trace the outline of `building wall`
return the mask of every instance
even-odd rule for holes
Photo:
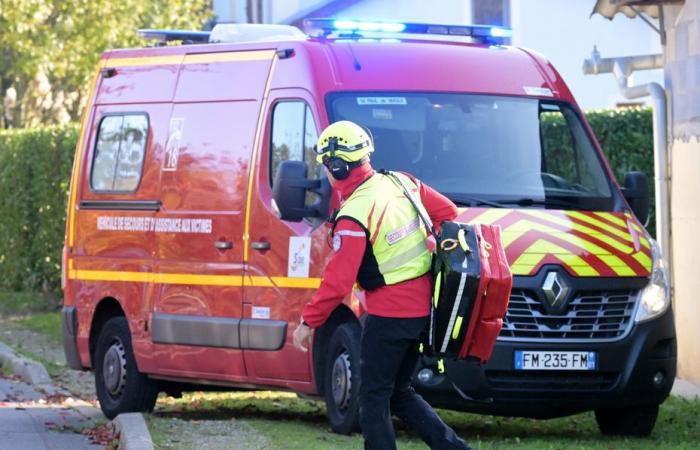
[[[697,272],[700,268],[700,241],[697,234],[700,229],[700,130],[700,0],[686,0],[683,6],[665,6],[667,38],[665,74],[671,114],[669,126],[670,130],[671,228],[674,301],[678,341],[678,377],[700,383],[700,279]]]
[[[659,35],[640,19],[630,19],[619,13],[612,22],[597,14],[590,17],[595,2],[590,0],[511,0],[511,20],[513,31],[512,45],[533,49],[547,57],[560,72],[583,110],[614,107],[618,102],[629,102],[620,95],[612,74],[593,76],[582,74],[583,59],[589,58],[595,44],[603,57],[628,56],[642,54],[662,53]],[[663,69],[635,73],[630,84],[641,84],[654,81],[663,84]]]
[[[386,20],[427,23],[442,23],[465,24],[471,23],[471,0],[440,0],[439,3],[422,0],[364,0],[336,14],[336,17],[361,18],[365,19]]]

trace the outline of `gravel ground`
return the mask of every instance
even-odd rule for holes
[[[0,339],[21,353],[34,359],[40,360],[46,367],[55,383],[67,390],[77,397],[90,402],[96,401],[93,373],[88,371],[75,371],[67,367],[62,343],[58,343],[41,333],[25,329],[15,320],[11,318],[0,318]]]
[[[164,448],[176,450],[212,450],[245,449],[266,450],[275,448],[267,438],[261,435],[251,426],[244,421],[234,419],[226,420],[207,420],[197,421],[174,418],[165,418],[150,416],[147,420],[156,448]]]
[[[156,448],[210,450],[246,449],[265,450],[274,448],[266,438],[260,434],[250,425],[242,420],[182,420],[172,416],[160,417],[146,415],[148,426],[158,443]],[[92,371],[78,371],[67,368],[62,344],[44,334],[24,328],[15,318],[0,317],[0,339],[18,351],[43,363],[49,372],[55,384],[67,390],[77,397],[98,406],[95,394],[94,377]]]

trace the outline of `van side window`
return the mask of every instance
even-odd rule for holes
[[[280,162],[288,160],[305,161],[308,166],[308,176],[317,179],[320,175],[320,164],[316,162],[315,155],[313,148],[316,143],[318,135],[310,108],[303,101],[284,101],[276,104],[273,111],[270,165],[270,184],[273,184]]]
[[[142,173],[142,168],[148,133],[148,117],[144,114],[123,114],[105,116],[100,123],[90,179],[90,183],[93,190],[107,192],[134,192],[138,187]]]

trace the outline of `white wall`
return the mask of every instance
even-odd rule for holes
[[[426,23],[467,24],[471,23],[471,0],[440,0],[436,1],[416,0],[364,0],[336,14],[337,17],[364,19],[385,20]]]
[[[511,19],[513,31],[513,45],[533,49],[546,56],[560,72],[582,109],[614,107],[617,102],[628,101],[619,94],[613,74],[593,75],[583,75],[581,67],[584,59],[590,57],[593,46],[597,45],[602,57],[627,56],[662,52],[659,35],[640,19],[630,19],[619,13],[612,22],[597,14],[589,18],[595,2],[591,0],[511,0]],[[650,71],[636,72],[631,83],[638,84],[654,81],[663,85],[663,69]]]

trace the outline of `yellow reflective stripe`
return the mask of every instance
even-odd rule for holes
[[[638,252],[633,255],[634,259],[638,261],[646,270],[651,271],[652,265],[652,261],[650,257],[644,253],[642,252]]]
[[[573,217],[586,222],[603,229],[614,235],[619,237],[631,243],[633,242],[632,236],[630,235],[629,231],[622,231],[616,228],[605,223],[595,219],[589,216],[576,211],[567,211],[567,214],[571,217]]]
[[[523,233],[519,232],[514,232],[507,229],[503,230],[501,235],[502,241],[504,248],[508,248],[513,241],[514,241],[523,235]]]
[[[84,141],[90,115],[90,111],[93,104],[94,94],[98,81],[100,73],[105,64],[105,60],[101,60],[98,64],[97,70],[95,72],[88,92],[87,103],[82,115],[80,136],[77,142],[73,167],[73,171],[70,184],[70,199],[68,205],[68,243],[69,251],[72,250],[74,242],[75,216],[75,211],[77,191],[79,187],[80,174],[83,148],[87,145]]]
[[[135,57],[111,58],[108,60],[107,67],[126,67],[141,66],[164,65],[199,64],[238,61],[246,61],[271,59],[276,52],[273,50],[252,50],[250,51],[224,52],[209,53],[168,55]]]
[[[474,218],[469,221],[469,223],[482,224],[492,224],[505,217],[514,211],[510,209],[492,208],[480,214]]]
[[[135,272],[129,271],[73,270],[69,270],[69,278],[84,281],[113,281],[136,282],[147,282],[165,284],[184,284],[195,285],[228,286],[272,287],[291,288],[314,289],[320,286],[321,278],[313,278],[271,277],[254,276],[243,277],[243,275],[212,275],[169,273]]]
[[[428,252],[425,240],[421,240],[411,248],[389,259],[378,265],[378,269],[382,274],[386,274],[400,267],[414,259]]]
[[[561,260],[570,267],[578,276],[592,276],[599,275],[599,272],[579,256],[564,248],[543,239],[539,239],[527,248],[523,254],[517,258],[513,265],[512,269],[519,275],[529,274],[541,261],[547,254],[551,254]]]
[[[257,287],[269,287],[292,288],[302,288],[315,289],[319,287],[321,282],[321,278],[303,278],[281,277],[248,276],[244,278],[244,286]]]
[[[460,329],[461,329],[462,322],[464,317],[458,316],[455,323],[452,333],[452,339],[454,340],[458,339]]]
[[[217,62],[245,61],[258,60],[267,60],[272,58],[275,53],[275,50],[255,50],[251,51],[224,52],[212,53],[190,54],[185,56],[183,64],[197,64]]]
[[[250,218],[255,171],[258,166],[257,161],[258,149],[260,145],[262,130],[263,120],[266,114],[266,110],[269,94],[271,82],[277,60],[276,54],[273,53],[271,63],[266,82],[260,107],[253,146],[251,160],[249,167],[248,181],[245,213],[243,241],[243,262],[247,264],[249,255],[249,243],[250,237],[249,233],[250,227]]]
[[[437,308],[439,300],[440,293],[441,287],[442,274],[443,273],[439,272],[436,278],[434,291],[433,296],[434,307],[436,307]]]
[[[614,255],[597,255],[598,259],[599,258],[614,271],[617,275],[626,276],[633,276],[637,273],[627,265],[618,257]]]
[[[437,362],[437,368],[439,373],[441,373],[441,374],[445,372],[444,360],[443,359],[439,359]]]
[[[635,251],[631,246],[623,244],[616,240],[596,230],[590,228],[586,226],[575,223],[569,220],[560,218],[550,214],[539,211],[529,210],[524,212],[525,213],[560,225],[580,232],[589,236],[594,237],[602,241],[620,251],[627,254],[631,254]],[[568,233],[564,231],[553,229],[557,236],[562,233]],[[622,233],[627,237],[627,238],[631,243],[631,235]]]
[[[107,67],[128,67],[135,66],[158,65],[180,65],[185,55],[183,54],[179,54],[177,55],[145,56],[139,57],[110,58],[107,63]]]
[[[595,215],[602,218],[615,223],[622,227],[627,227],[627,226],[626,222],[614,214],[607,212],[593,212]]]

